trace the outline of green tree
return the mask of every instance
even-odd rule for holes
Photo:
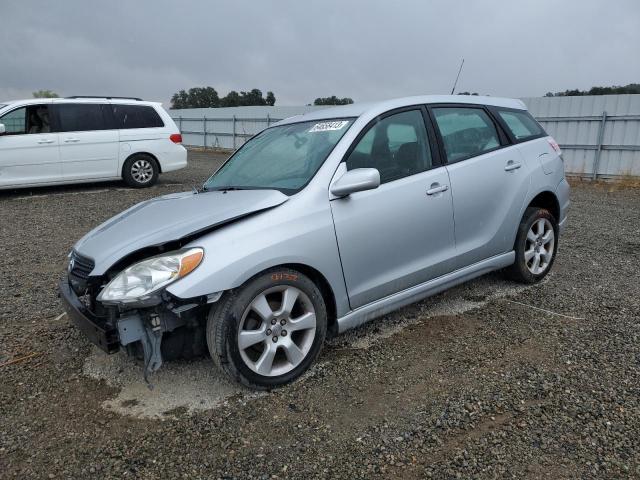
[[[595,95],[629,94],[640,94],[640,84],[636,83],[632,83],[624,86],[614,86],[606,87],[596,86],[584,91],[578,89],[566,90],[563,92],[547,92],[544,97],[557,96],[572,96]]]
[[[240,106],[241,98],[240,94],[238,92],[231,90],[226,96],[221,99],[220,107],[233,107]]]
[[[194,108],[203,108],[216,107],[220,106],[220,100],[217,91],[212,87],[194,87],[187,91],[181,90],[172,96],[171,103],[171,108],[175,109]]]
[[[276,99],[273,92],[269,91],[268,90],[266,97],[266,104],[270,106],[274,106],[275,104]]]
[[[275,97],[273,92],[268,92],[265,99],[260,89],[253,89],[247,92],[230,91],[226,96],[220,98],[216,90],[212,87],[196,87],[188,90],[189,91],[181,90],[173,95],[171,101],[171,109],[199,108],[231,107],[242,106],[265,105],[275,105]]]
[[[314,105],[320,106],[325,105],[342,105],[353,104],[354,102],[352,99],[347,97],[343,98],[339,98],[334,95],[330,97],[319,97],[314,100]]]
[[[33,97],[36,98],[57,98],[60,96],[59,95],[51,90],[45,89],[41,90],[40,90],[33,92]]]

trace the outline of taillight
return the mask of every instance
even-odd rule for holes
[[[561,155],[562,154],[561,149],[557,142],[551,137],[548,137],[548,142],[550,145],[558,155]]]
[[[181,134],[171,134],[169,138],[172,142],[178,144],[182,143],[182,138]]]

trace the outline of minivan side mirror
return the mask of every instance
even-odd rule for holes
[[[331,193],[337,197],[343,197],[351,194],[357,192],[369,190],[377,188],[380,184],[380,175],[378,170],[374,168],[359,168],[348,171],[331,186]]]
[[[6,129],[4,124],[0,123],[0,135],[2,135],[6,133]]]

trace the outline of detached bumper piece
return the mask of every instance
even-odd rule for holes
[[[151,389],[148,377],[162,366],[162,355],[161,346],[163,333],[170,332],[187,324],[188,312],[198,305],[192,304],[177,308],[171,311],[160,309],[160,311],[148,309],[142,309],[119,313],[112,318],[101,317],[94,314],[79,298],[66,279],[59,284],[59,291],[66,311],[72,323],[93,343],[109,354],[117,352],[120,348],[140,342],[143,351],[144,365],[144,378]]]
[[[62,280],[59,286],[60,297],[63,301],[64,308],[72,323],[93,343],[109,354],[119,351],[120,347],[119,335],[117,329],[107,323],[105,319],[95,316],[80,300],[70,286],[67,280]]]

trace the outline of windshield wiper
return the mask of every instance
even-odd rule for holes
[[[232,191],[249,190],[253,190],[257,189],[256,187],[252,187],[232,186],[226,186],[210,188],[204,186],[202,191]]]

